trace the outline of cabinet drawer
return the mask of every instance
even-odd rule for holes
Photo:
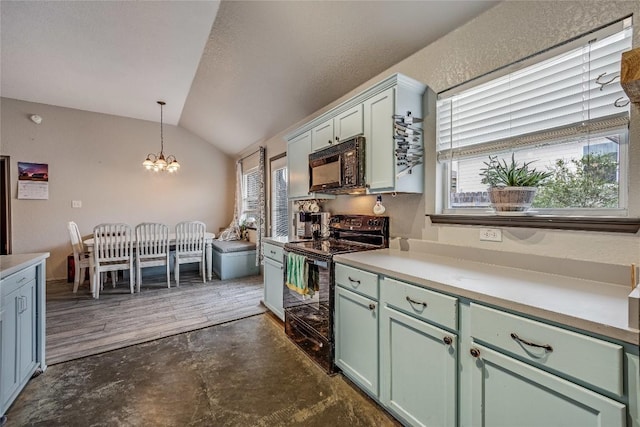
[[[367,272],[351,267],[340,264],[336,264],[335,275],[336,284],[338,285],[374,299],[378,301],[378,276],[375,274]]]
[[[457,298],[448,296],[413,285],[385,277],[381,281],[381,297],[382,303],[391,306],[400,311],[417,317],[421,319],[433,322],[457,331],[458,306],[458,302]]]
[[[279,246],[265,242],[263,245],[263,250],[264,256],[280,263],[283,263],[283,248]]]
[[[623,350],[622,346],[563,329],[533,320],[510,314],[476,304],[471,302],[470,321],[472,338],[512,353],[528,361],[608,391],[619,396],[623,396]]]
[[[6,295],[12,292],[16,289],[22,286],[32,280],[36,280],[36,266],[32,266],[11,275],[2,280],[1,291],[2,295]]]

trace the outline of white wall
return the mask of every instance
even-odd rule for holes
[[[640,1],[593,1],[505,1],[365,83],[324,108],[262,143],[268,147],[282,147],[284,135],[393,73],[400,72],[425,83],[436,93],[511,63],[634,13],[634,47],[640,46]],[[408,237],[464,246],[585,260],[593,260],[621,264],[640,263],[640,234],[626,235],[613,233],[516,229],[504,229],[503,243],[479,242],[479,227],[431,225],[425,214],[436,213],[435,128],[430,136],[425,134],[428,171],[425,175],[425,194],[418,195],[383,196],[383,202],[391,219],[391,235],[399,237]],[[634,105],[631,112],[630,141],[630,164],[632,192],[629,196],[629,217],[640,217],[640,106]],[[370,213],[375,201],[373,196],[341,196],[326,205],[332,213]]]
[[[164,125],[165,155],[174,154],[183,167],[177,175],[157,174],[145,170],[141,164],[148,153],[160,151],[160,123],[1,98],[0,154],[10,156],[13,253],[52,252],[47,262],[47,279],[66,278],[66,257],[71,251],[66,223],[71,220],[77,222],[83,235],[91,234],[94,226],[103,222],[126,222],[133,226],[144,221],[160,221],[173,228],[177,222],[190,219],[205,221],[208,229],[216,232],[231,221],[234,178],[233,160],[200,138],[179,127]],[[49,200],[17,200],[17,166],[19,162],[49,163]],[[28,119],[34,113],[43,117],[42,124],[37,125]],[[71,208],[71,200],[82,200],[82,209]]]

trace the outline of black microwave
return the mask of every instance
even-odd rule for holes
[[[336,194],[361,194],[365,192],[365,138],[361,135],[332,146],[309,154],[309,191]]]

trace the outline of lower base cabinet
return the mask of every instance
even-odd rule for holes
[[[264,257],[264,302],[267,307],[284,322],[283,295],[284,278],[283,273],[283,263]]]
[[[471,369],[473,379],[471,404],[472,426],[484,426],[488,427],[501,426],[537,427],[543,426],[618,427],[626,426],[626,406],[578,385],[480,345],[474,345],[474,354],[478,355],[473,363],[467,364]]]
[[[519,427],[561,426],[600,427],[640,427],[640,364],[637,347],[589,336],[538,320],[515,314],[385,277],[377,280],[377,288],[371,291],[379,296],[379,302],[340,286],[337,279],[335,311],[336,365],[353,381],[406,426]],[[360,284],[359,273],[371,276],[371,273],[338,264],[335,272],[345,271],[350,280]],[[460,302],[455,312],[454,300]]]
[[[43,372],[46,367],[44,359],[44,345],[45,315],[44,294],[45,282],[44,277],[45,261],[41,262],[35,266],[31,265],[4,278],[0,282],[0,418],[0,424],[6,419],[3,415],[35,372],[39,369]]]
[[[380,357],[381,385],[380,400],[392,413],[409,425],[422,426],[455,426],[457,415],[457,336],[427,323],[406,315],[384,305],[381,311],[380,326]]]
[[[352,381],[373,397],[378,397],[378,312],[377,301],[340,287],[336,285],[335,292],[335,363]]]

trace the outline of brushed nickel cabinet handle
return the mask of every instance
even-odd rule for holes
[[[420,302],[412,299],[408,296],[406,296],[406,300],[412,304],[421,305],[426,308],[427,307],[427,303],[425,302]]]
[[[359,280],[354,279],[349,276],[348,279],[350,282],[359,284],[362,282]]]
[[[519,342],[528,346],[545,349],[548,352],[552,352],[553,350],[552,346],[547,344],[538,344],[525,340],[521,338],[515,333],[511,333],[510,335],[512,339],[513,339]]]

